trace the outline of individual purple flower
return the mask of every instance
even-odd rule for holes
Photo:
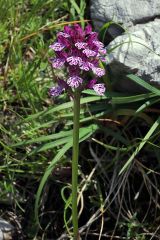
[[[99,51],[99,53],[105,55],[107,53],[106,49],[102,48],[100,48]]]
[[[107,59],[106,61],[106,57],[103,57],[101,56],[99,57],[101,61],[106,63]]]
[[[101,68],[94,67],[93,69],[92,67],[93,72],[99,77],[103,77],[101,76],[105,75],[105,70]]]
[[[66,72],[68,76],[66,82],[65,80],[66,86],[62,88],[61,84],[56,87],[52,88],[52,92],[54,96],[59,94],[62,89],[67,89],[68,92],[73,93],[77,87],[82,90],[86,88],[94,88],[98,95],[102,95],[104,87],[104,84],[101,85],[95,84],[98,80],[97,78],[95,83],[92,79],[91,82],[85,76],[86,72],[92,71],[92,75],[94,75],[98,78],[102,77],[105,73],[104,69],[100,68],[99,64],[100,60],[105,61],[106,50],[103,43],[98,40],[98,34],[92,31],[91,25],[87,25],[84,30],[79,24],[75,24],[72,26],[65,26],[63,31],[62,31],[57,34],[57,38],[56,42],[50,45],[50,48],[55,51],[55,58],[50,59],[53,68],[59,69],[63,67],[66,68]]]
[[[61,36],[65,38],[69,38],[71,36],[68,34],[63,32],[59,32],[57,35],[57,37]]]
[[[58,68],[58,69],[62,67],[64,65],[65,61],[65,59],[63,58],[55,58],[51,60],[51,61],[53,68]]]
[[[97,55],[97,52],[94,51],[89,49],[89,48],[86,49],[82,51],[87,57],[93,57]]]
[[[93,44],[100,49],[103,48],[104,48],[104,44],[102,42],[98,41],[93,41]]]
[[[55,43],[49,46],[49,47],[55,51],[61,51],[64,47],[65,49],[65,45],[61,44],[63,43],[56,42]]]
[[[77,88],[82,84],[83,80],[83,79],[78,76],[74,76],[70,77],[67,81],[67,82],[70,87]]]
[[[96,84],[92,86],[94,87],[93,88],[95,92],[99,95],[102,95],[103,96],[105,92],[106,88],[105,88],[104,84]]]
[[[80,67],[81,70],[88,71],[90,70],[90,66],[89,62],[83,61],[82,60]]]
[[[79,57],[75,56],[71,56],[67,58],[67,63],[68,61],[69,65],[80,65],[82,63],[82,59]]]
[[[104,95],[104,93],[106,89],[104,85],[105,84],[95,84],[97,83],[97,79],[92,79],[92,81],[91,79],[87,85],[87,88],[92,89],[99,95]]]
[[[60,95],[64,89],[64,88],[60,86],[55,86],[57,87],[51,87],[49,92],[50,96],[56,97]]]
[[[85,49],[85,48],[87,45],[87,43],[83,42],[78,42],[74,44],[76,45],[75,46],[79,49]]]

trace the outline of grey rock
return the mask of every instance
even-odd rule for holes
[[[10,223],[5,220],[1,218],[0,219],[0,240],[8,240],[12,239],[12,233],[14,230],[14,228]]]
[[[0,219],[0,229],[4,232],[12,231],[14,228],[10,223],[5,220],[1,218]]]
[[[3,240],[3,233],[0,229],[0,240]]]
[[[146,81],[158,87],[160,86],[160,23],[160,1],[158,0],[95,0],[91,0],[90,10],[92,19],[97,30],[105,23],[111,21],[116,21],[119,25],[113,24],[109,27],[104,39],[104,43],[107,45],[109,44],[108,48],[113,50],[109,56],[109,61],[112,76],[111,76],[115,83],[114,87],[118,90],[139,93],[146,90],[127,78],[126,76],[129,72],[135,74]],[[123,33],[124,28],[128,30],[127,33]]]
[[[138,23],[143,23],[152,19],[158,16],[160,16],[160,1],[158,0],[106,0],[91,0],[90,13],[91,11],[91,17],[94,22],[95,26],[97,30],[105,23],[112,20],[121,24],[123,24],[128,27],[134,25]]]
[[[129,72],[135,74],[143,79],[148,82],[157,86],[160,86],[160,26],[160,19],[156,19],[155,21],[144,24],[138,24],[130,28],[130,33],[126,33],[123,35],[118,37],[113,41],[109,44],[108,49],[113,49],[109,56],[110,60],[109,61],[112,75],[115,82],[115,87],[119,90],[123,91],[136,92],[142,92],[142,87],[133,83],[132,81],[127,79],[126,76]]]

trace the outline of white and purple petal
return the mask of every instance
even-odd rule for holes
[[[87,48],[88,49],[83,50],[82,52],[88,57],[93,57],[97,55],[97,52],[94,51]]]
[[[103,96],[105,92],[106,88],[105,88],[104,84],[97,84],[93,85],[93,88],[95,92],[99,95]]]
[[[66,61],[71,65],[81,65],[82,61],[83,60],[79,57],[73,56],[71,56],[67,58]]]
[[[57,42],[55,42],[55,43],[49,46],[49,47],[55,51],[60,51],[64,49],[65,47],[65,45],[61,43]]]
[[[89,62],[88,61],[88,65],[90,69],[94,69],[92,68],[96,67],[93,63]]]
[[[91,32],[88,38],[88,42],[91,44],[93,41],[97,41],[98,39],[98,33],[94,32]]]
[[[95,74],[99,77],[103,77],[101,76],[105,75],[105,70],[101,68],[96,67],[92,68],[92,69],[94,73]]]
[[[98,41],[94,40],[96,41],[93,41],[93,43],[96,47],[100,48],[100,49],[104,47],[104,44],[102,42]]]
[[[82,61],[81,65],[80,66],[81,71],[82,70],[89,71],[90,69],[88,62]]]
[[[63,87],[59,86],[55,87],[50,88],[49,92],[50,96],[56,97],[60,95],[64,89]]]
[[[104,57],[100,56],[99,58],[101,61],[106,63],[107,62],[106,57]]]
[[[107,53],[107,52],[105,48],[101,48],[98,50],[100,54],[106,55]]]
[[[83,80],[83,79],[78,76],[74,76],[70,77],[67,81],[67,82],[70,87],[77,88],[82,84]]]
[[[57,69],[61,68],[64,64],[65,63],[65,59],[63,58],[55,58],[51,60],[52,66],[53,68],[57,68]]]
[[[61,36],[65,38],[69,38],[71,36],[68,34],[63,32],[59,32],[57,35],[58,37]]]
[[[87,43],[83,42],[79,42],[75,43],[75,46],[80,50],[81,49],[85,49],[85,48],[87,45]]]

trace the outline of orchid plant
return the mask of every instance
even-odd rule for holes
[[[73,239],[75,240],[79,239],[78,226],[77,194],[78,188],[78,166],[79,144],[79,129],[80,107],[80,100],[81,94],[84,89],[92,89],[99,95],[104,95],[105,91],[105,87],[103,83],[98,83],[98,78],[102,77],[105,73],[105,70],[99,66],[100,62],[105,60],[106,49],[104,47],[103,43],[98,40],[98,34],[92,31],[92,27],[88,24],[84,30],[80,25],[76,24],[71,27],[69,26],[65,26],[63,31],[57,33],[57,41],[50,45],[50,48],[54,50],[55,54],[55,58],[50,58],[50,61],[54,69],[59,69],[64,68],[68,76],[66,80],[57,78],[57,86],[53,86],[50,90],[50,96],[56,97],[60,95],[63,91],[66,91],[72,99],[74,103],[73,106],[74,110],[73,127],[73,141],[72,164],[72,211],[73,233]],[[92,73],[93,79],[89,80],[86,76],[86,74],[91,71]]]

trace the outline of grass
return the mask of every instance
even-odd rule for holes
[[[71,225],[70,197],[71,175],[72,119],[73,118],[72,103],[65,94],[61,97],[53,101],[48,95],[48,89],[53,83],[55,78],[48,61],[49,54],[48,46],[54,40],[56,32],[61,29],[66,22],[80,20],[87,16],[85,9],[85,2],[65,1],[44,1],[38,0],[26,1],[0,0],[1,13],[0,18],[0,56],[1,60],[0,67],[1,74],[0,79],[0,150],[0,215],[10,221],[15,227],[15,239],[69,239],[68,232],[72,232]],[[79,194],[79,207],[80,231],[82,239],[129,239],[144,240],[160,238],[159,217],[160,212],[159,195],[160,144],[159,139],[159,90],[133,75],[129,75],[130,80],[138,83],[146,88],[149,92],[135,95],[116,92],[111,87],[104,97],[95,96],[92,91],[85,91],[81,100],[80,129]],[[109,79],[103,79],[108,84],[112,85],[112,81],[108,83]],[[69,231],[65,230],[64,222]]]

